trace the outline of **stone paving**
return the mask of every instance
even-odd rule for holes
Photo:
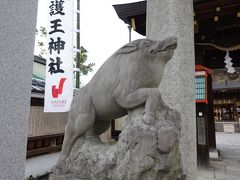
[[[235,133],[231,134],[222,132],[217,132],[216,135],[216,140],[217,148],[219,151],[221,156],[221,160],[217,161],[211,161],[210,164],[210,168],[206,169],[202,168],[198,168],[198,176],[197,180],[240,180],[240,133]]]
[[[43,155],[30,158],[27,159],[25,166],[25,179],[31,179],[30,177],[38,177],[49,173],[54,165],[55,165],[59,157],[59,152],[57,153],[45,154]],[[38,178],[39,180],[42,178]],[[33,179],[35,178],[31,178]]]
[[[236,158],[240,159],[240,133],[236,133],[230,134],[232,133],[217,132],[216,135],[216,141],[217,147],[220,151],[222,157],[225,158]]]
[[[221,156],[221,160],[215,161],[211,161],[210,168],[198,168],[198,175],[197,180],[240,180],[240,133],[229,134],[220,132],[222,133],[217,132],[216,135],[216,139],[217,147],[220,152]],[[26,172],[25,177],[30,177],[28,176],[32,174],[35,177],[41,174],[46,174],[51,168],[46,166],[51,166],[56,163],[59,153],[54,154],[46,155],[41,156],[41,163],[39,160],[40,157],[29,158],[27,161],[26,166]],[[40,163],[42,168],[41,173],[39,172],[35,172],[36,168],[39,171]],[[42,180],[46,180],[48,176],[44,176],[40,178],[37,179]],[[35,166],[39,167],[38,168],[34,167]]]

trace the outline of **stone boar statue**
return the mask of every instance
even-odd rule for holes
[[[56,166],[57,169],[62,169],[74,143],[77,139],[83,136],[90,140],[98,139],[96,138],[109,128],[111,120],[121,117],[127,114],[127,110],[141,105],[146,103],[145,108],[144,121],[149,124],[154,117],[154,113],[157,105],[155,105],[160,94],[158,87],[162,79],[165,65],[172,57],[177,46],[177,39],[174,37],[169,37],[162,41],[155,41],[148,39],[141,39],[133,41],[123,46],[117,51],[103,64],[89,83],[78,91],[74,97],[71,106],[69,114],[69,120],[65,129],[65,135],[62,150]]]

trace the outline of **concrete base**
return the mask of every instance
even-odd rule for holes
[[[219,152],[216,150],[218,149],[212,148],[210,149],[209,150],[209,156],[210,160],[220,160],[219,157],[220,159],[219,155]]]

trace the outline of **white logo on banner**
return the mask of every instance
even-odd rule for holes
[[[49,0],[48,6],[49,20],[47,29],[48,35],[47,44],[48,42],[48,54],[46,64],[46,76],[45,93],[44,108],[44,112],[65,112],[69,111],[73,95],[73,50],[73,31],[72,33],[73,25],[73,4],[71,0]]]

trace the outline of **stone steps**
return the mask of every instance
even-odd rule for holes
[[[220,154],[220,155],[222,158],[226,158],[239,159],[240,161],[240,148],[239,146],[233,147],[234,146],[229,147],[221,146],[223,147],[218,147]]]

